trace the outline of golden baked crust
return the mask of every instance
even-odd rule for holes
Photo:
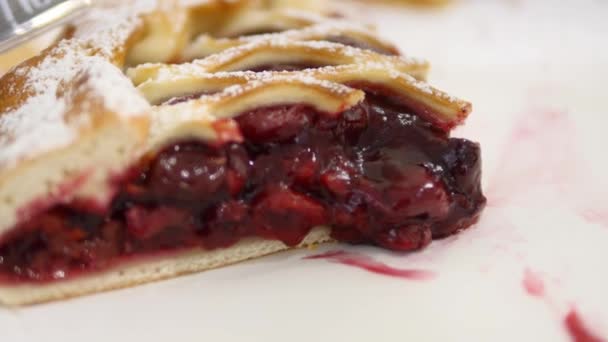
[[[450,96],[426,84],[427,62],[397,54],[395,47],[375,36],[372,29],[339,19],[278,8],[276,3],[227,0],[173,1],[139,0],[124,6],[109,2],[100,5],[74,26],[65,39],[17,67],[0,79],[0,236],[20,222],[55,204],[80,199],[93,200],[103,206],[111,199],[113,192],[110,180],[147,155],[177,140],[196,138],[211,142],[223,139],[212,124],[219,119],[229,122],[234,117],[251,109],[279,104],[303,103],[328,113],[338,113],[356,105],[366,97],[362,87],[381,88],[398,97],[440,129],[449,130],[464,120],[471,110],[470,103]],[[20,286],[0,284],[0,301],[16,305],[57,299],[141,283],[224,265],[288,248],[279,243],[252,241],[221,252],[229,255],[219,263],[210,262],[217,253],[200,250],[187,256],[199,260],[184,267],[165,267],[162,274],[151,272],[149,263],[131,264],[127,275],[116,277],[114,270],[91,277],[77,278],[67,283]],[[314,67],[297,71],[255,71],[259,66],[302,64]],[[315,233],[304,245],[327,241],[328,233]],[[166,104],[172,98],[203,94],[177,104]],[[346,42],[363,48],[348,46],[340,42]]]

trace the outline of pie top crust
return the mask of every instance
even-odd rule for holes
[[[328,115],[346,110],[361,102],[365,95],[361,87],[381,88],[404,102],[438,129],[447,132],[464,121],[471,110],[470,103],[450,96],[424,82],[429,65],[425,61],[397,55],[395,47],[376,37],[371,28],[352,24],[344,20],[280,8],[262,9],[260,2],[236,0],[181,1],[173,2],[139,0],[124,6],[117,1],[107,1],[90,12],[70,29],[66,37],[37,56],[15,68],[0,80],[0,235],[18,222],[54,204],[81,197],[104,204],[112,194],[111,181],[141,156],[157,150],[176,140],[195,137],[212,143],[239,139],[238,135],[225,135],[225,128],[234,117],[251,109],[290,103],[307,104]],[[293,71],[262,71],[266,65],[302,64],[316,68]],[[196,95],[185,102],[171,103],[173,98]],[[217,121],[225,122],[221,133],[217,129]],[[344,45],[339,42],[346,41],[365,49]],[[42,203],[36,202],[39,198],[49,198]]]

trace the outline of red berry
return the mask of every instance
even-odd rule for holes
[[[410,172],[403,174],[402,180],[394,184],[385,191],[386,197],[390,206],[399,217],[414,217],[422,215],[428,218],[432,219],[444,217],[449,213],[450,207],[450,199],[443,184],[439,181],[423,167],[409,168]]]
[[[280,106],[257,109],[241,115],[236,119],[244,136],[250,141],[256,143],[279,142],[291,139],[309,125],[309,117],[314,111],[304,106]]]
[[[295,245],[301,242],[310,229],[316,226],[326,223],[326,215],[324,207],[310,198],[304,195],[296,193],[288,189],[280,188],[272,188],[267,191],[254,207],[253,218],[257,233],[266,238],[273,238],[278,239],[289,245]]]
[[[375,239],[378,244],[383,247],[394,250],[405,251],[417,250],[429,244],[431,240],[432,236],[431,230],[429,226],[424,224],[419,225],[412,225],[399,228],[394,228],[376,235]]]
[[[185,210],[168,207],[161,207],[150,209],[139,207],[132,207],[126,211],[126,219],[127,229],[131,235],[139,239],[148,239],[162,232],[162,231],[173,227],[189,225],[191,218],[189,213]]]
[[[175,145],[172,149],[162,152],[151,166],[148,175],[148,184],[159,197],[181,200],[190,200],[209,196],[217,192],[224,183],[226,175],[226,166],[227,158],[221,153],[214,151],[209,147],[201,146]]]
[[[243,237],[250,235],[250,226],[247,221],[249,216],[249,208],[245,203],[237,201],[229,201],[220,204],[205,220],[204,226],[199,234],[203,237],[203,245],[207,248],[211,249],[221,247],[227,247],[237,242]]]

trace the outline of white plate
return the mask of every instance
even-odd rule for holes
[[[309,251],[285,253],[209,272],[134,288],[58,303],[17,310],[0,309],[0,341],[230,341],[234,340],[263,341],[567,341],[571,340],[564,318],[574,309],[585,326],[596,335],[608,338],[608,177],[607,136],[608,112],[606,82],[608,75],[608,2],[599,0],[543,1],[494,1],[470,0],[437,12],[365,7],[363,14],[379,23],[382,34],[397,42],[409,54],[426,57],[434,63],[431,83],[473,102],[475,110],[467,125],[456,133],[482,142],[485,186],[490,202],[479,225],[451,238],[436,242],[420,253],[400,255],[373,248],[327,246],[321,250],[346,249],[364,253],[395,267],[429,269],[437,274],[433,280],[419,281],[387,277],[323,260],[301,260]]]

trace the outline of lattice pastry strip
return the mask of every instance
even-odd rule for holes
[[[340,44],[321,41],[263,40],[228,49],[201,60],[196,60],[191,63],[166,65],[162,64],[144,64],[130,69],[126,72],[136,86],[151,78],[161,77],[165,75],[170,78],[179,75],[195,75],[203,73],[210,73],[253,70],[273,65],[320,66],[373,63],[389,66],[394,69],[408,73],[417,79],[425,79],[429,66],[427,62],[416,59],[397,56],[387,56],[367,50],[363,50]]]
[[[290,72],[231,72],[210,73],[204,72],[184,72],[190,65],[183,65],[177,69],[173,66],[155,69],[155,76],[139,84],[138,88],[151,103],[161,103],[175,97],[199,94],[210,94],[215,93],[228,86],[235,85],[244,85],[254,81],[262,81],[271,80],[276,78],[294,81],[303,78],[309,78],[328,81],[336,84],[378,87],[390,92],[430,121],[445,129],[449,129],[462,122],[471,111],[470,103],[453,97],[424,83],[397,69],[400,66],[389,63],[366,63],[352,64]]]
[[[183,7],[178,4],[169,2],[164,7],[146,14],[142,19],[141,28],[136,44],[130,47],[126,65],[135,65],[147,62],[173,62],[181,60],[185,48],[199,35],[211,35],[217,37],[237,37],[243,34],[250,33],[296,29],[304,28],[318,23],[327,22],[328,19],[318,14],[295,10],[284,9],[282,5],[260,4],[255,1],[237,0],[239,1],[212,1],[190,7]],[[270,6],[264,9],[258,7]]]
[[[262,33],[277,32],[295,29],[302,29],[309,26],[328,21],[327,17],[309,12],[305,12],[279,8],[275,10],[249,10],[239,12],[213,33],[218,37],[235,37],[251,35]]]
[[[150,132],[149,145],[152,151],[167,145],[173,141],[191,138],[198,138],[213,144],[222,144],[231,140],[242,141],[237,125],[233,123],[226,124],[226,121],[250,110],[278,105],[306,105],[328,115],[334,115],[350,108],[360,102],[364,97],[364,93],[360,90],[308,76],[276,73],[265,73],[266,77],[259,73],[249,73],[245,74],[226,74],[225,78],[210,77],[206,82],[224,85],[229,80],[233,85],[213,95],[203,96],[196,99],[175,104],[168,104],[155,107],[151,114],[152,123]],[[215,124],[219,121],[224,121],[219,130]]]
[[[398,55],[398,51],[392,44],[378,38],[376,34],[368,29],[357,25],[353,25],[341,20],[334,20],[317,24],[301,29],[288,30],[283,32],[233,38],[214,38],[213,36],[205,34],[198,37],[190,44],[186,47],[179,60],[183,62],[201,58],[214,54],[219,53],[229,48],[243,45],[262,40],[280,40],[305,41],[309,40],[324,41],[337,41],[341,43],[348,43],[371,50],[382,53]]]

